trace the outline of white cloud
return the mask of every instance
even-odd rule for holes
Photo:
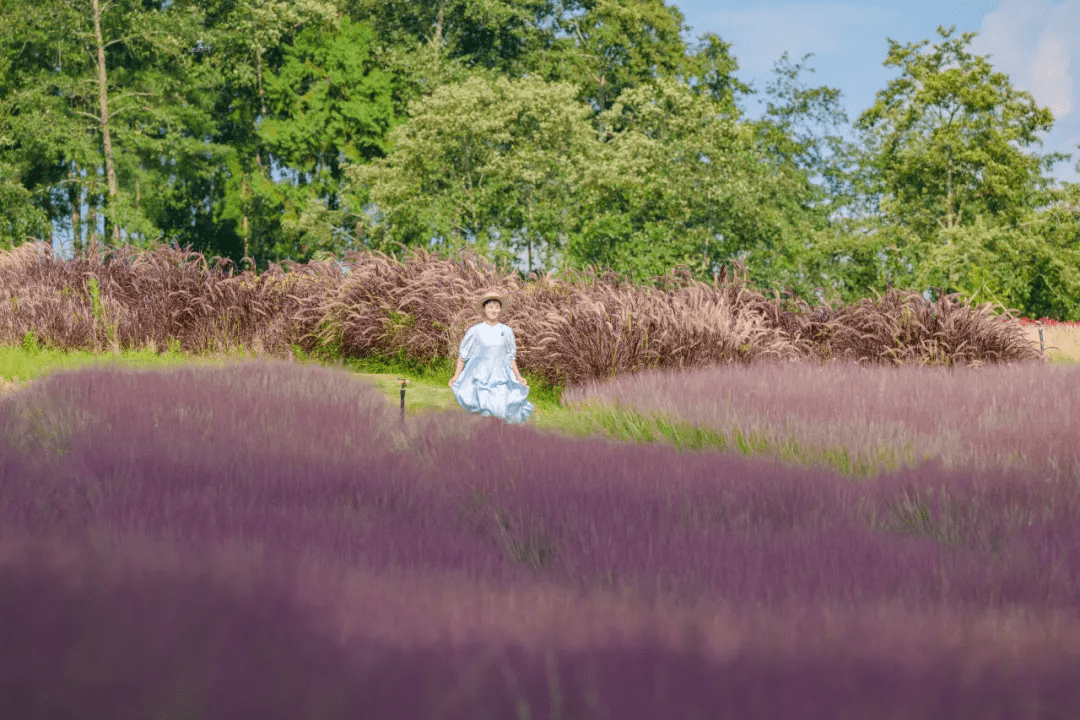
[[[794,5],[783,7],[765,8],[733,13],[724,12],[712,13],[707,16],[707,24],[726,40],[732,41],[740,68],[752,74],[768,73],[785,50],[791,59],[797,61],[808,52],[820,55],[846,50],[854,34],[869,34],[874,37],[883,36],[891,23],[899,17],[894,11],[874,6],[868,7],[835,2],[810,5]]]
[[[1072,109],[1072,98],[1073,80],[1069,74],[1071,50],[1060,36],[1045,31],[1038,44],[1038,49],[1032,68],[1034,83],[1032,93],[1051,109],[1055,117],[1060,119],[1069,115]]]
[[[994,67],[1009,74],[1015,88],[1030,92],[1039,104],[1050,108],[1058,122],[1073,114],[1078,99],[1076,69],[1073,58],[1080,60],[1080,0],[1068,0],[1058,3],[1047,0],[1002,0],[997,9],[985,16],[979,35],[971,45],[975,54],[988,55]]]

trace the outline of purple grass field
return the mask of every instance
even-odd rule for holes
[[[890,367],[838,363],[826,370],[809,364],[764,362],[753,365],[671,371],[649,371],[568,389],[563,395],[563,403],[605,403],[626,406],[644,414],[659,412],[692,424],[719,429],[738,424],[744,432],[758,427],[785,428],[784,433],[811,447],[844,448],[852,458],[871,459],[881,447],[897,447],[908,442],[922,455],[940,458],[946,468],[1027,467],[1047,476],[1080,479],[1080,366],[1028,362],[1006,365],[936,367],[917,365]]]
[[[0,404],[0,718],[488,718],[975,719],[1080,718],[1080,482],[1064,470],[1070,445],[1057,444],[1059,473],[1028,464],[974,470],[938,459],[869,480],[735,455],[574,439],[459,413],[427,414],[401,421],[379,392],[333,369],[262,361],[242,365],[145,371],[99,368],[49,376]],[[925,403],[958,404],[972,387],[955,380],[956,395],[927,396]],[[1080,436],[1075,410],[1053,426]],[[865,402],[893,412],[884,390]],[[1033,441],[1043,426],[1026,425]]]

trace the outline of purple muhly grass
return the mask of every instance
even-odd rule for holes
[[[1010,487],[1036,481],[1032,474],[1000,470],[993,481],[931,463],[863,483],[831,473],[791,468],[771,462],[720,454],[689,454],[658,446],[647,447],[549,437],[540,443],[532,430],[492,422],[472,438],[445,443],[433,452],[433,465],[441,469],[431,480],[462,506],[461,525],[495,548],[500,546],[524,564],[574,587],[623,588],[655,598],[719,597],[738,602],[872,602],[896,599],[917,607],[1025,602],[1048,607],[1076,606],[1075,585],[1080,568],[1035,566],[1048,571],[1035,583],[1024,587],[1011,581],[1027,549],[1021,528],[1053,519],[1042,510],[1050,495],[1057,495],[1058,518],[1075,516],[1077,487],[1063,483],[1008,493]],[[953,508],[975,513],[983,522],[937,510],[913,533],[904,523],[903,507],[910,488],[928,489],[939,486],[959,488]]]
[[[262,717],[296,717],[320,701],[323,717],[353,717],[359,705],[370,717],[510,717],[523,701],[533,714],[631,718],[699,714],[745,718],[866,716],[1019,718],[1042,707],[1073,713],[1080,701],[1067,679],[1080,635],[1075,618],[1053,613],[1061,598],[1031,594],[1036,572],[949,555],[932,539],[859,526],[874,501],[913,487],[963,487],[961,477],[927,465],[880,487],[819,471],[795,470],[768,461],[553,437],[485,418],[468,424],[465,432],[443,433],[432,416],[409,437],[426,453],[426,463],[392,464],[369,446],[344,470],[276,445],[261,465],[252,445],[240,447],[230,462],[198,423],[169,435],[73,432],[65,461],[70,479],[118,476],[123,483],[68,510],[67,522],[83,522],[66,575],[86,572],[87,556],[115,564],[82,584],[99,602],[59,587],[34,559],[0,588],[13,588],[1,615],[14,620],[1,647],[22,657],[47,631],[55,640],[19,684],[56,690],[45,697],[79,696],[87,708],[111,717],[197,706],[208,719],[255,711]],[[146,384],[137,403],[116,401],[103,380],[94,387],[109,397],[96,421],[124,430],[124,409],[140,404],[160,409],[161,389]],[[287,418],[297,444],[329,442],[349,419],[327,411],[313,425]],[[189,419],[211,411],[228,439],[230,385],[196,403],[175,384]],[[119,637],[128,655],[97,652],[99,675],[92,681],[64,659]],[[303,387],[318,396],[311,368],[284,367],[280,392],[302,403]],[[1064,565],[1041,590],[1075,586],[1076,571]],[[1028,529],[1044,568],[1057,533],[1037,537]],[[50,537],[60,526],[43,520],[26,531]],[[170,538],[174,550],[157,550],[140,535]],[[117,689],[144,687],[137,709]],[[158,463],[156,437],[178,445]],[[185,569],[202,558],[218,567],[215,572]],[[98,456],[85,452],[88,440],[101,440]],[[259,373],[233,368],[258,386]],[[1028,607],[983,610],[1023,600]],[[1035,491],[1012,502],[1046,500]],[[268,419],[267,440],[283,431]],[[123,463],[139,451],[146,464]],[[155,531],[132,531],[135,520]],[[17,493],[32,500],[30,483]],[[1056,507],[1072,507],[1063,493]]]
[[[869,603],[859,608],[799,604],[776,609],[708,601],[687,608],[659,607],[598,592],[587,596],[534,579],[500,587],[448,573],[378,573],[324,561],[288,569],[270,555],[241,548],[193,552],[135,540],[104,555],[84,547],[48,541],[24,542],[0,541],[0,655],[7,670],[0,699],[0,713],[9,717],[85,715],[125,718],[191,715],[209,719],[241,717],[284,718],[514,717],[527,708],[531,716],[601,718],[709,717],[750,719],[847,717],[980,718],[1068,717],[1080,710],[1080,693],[1073,682],[1080,644],[1080,624],[1073,615],[1010,612],[912,613],[894,605]]]
[[[121,548],[104,554],[45,542],[19,543],[6,536],[0,545],[0,663],[5,669],[0,685],[0,717],[108,717],[117,720],[157,717],[241,718],[355,717],[364,711],[362,677],[352,672],[345,648],[335,641],[317,615],[305,611],[283,590],[281,576],[255,570],[250,556],[231,561],[220,551],[203,559],[126,539]]]
[[[252,363],[224,368],[192,368],[159,372],[95,369],[50,377],[33,393],[27,393],[0,422],[0,427],[16,430],[39,403],[87,411],[93,419],[69,429],[62,455],[42,450],[22,453],[23,471],[6,479],[5,510],[20,504],[23,521],[32,529],[37,522],[49,533],[51,525],[101,521],[118,528],[141,526],[182,532],[212,542],[218,533],[253,533],[260,522],[270,538],[284,525],[310,526],[315,532],[325,516],[347,500],[355,500],[357,487],[365,504],[382,510],[407,509],[408,497],[398,495],[396,484],[406,457],[393,452],[400,439],[397,420],[377,392],[328,369],[294,367],[283,363]]]
[[[447,570],[511,583],[536,575],[580,589],[613,588],[659,600],[688,601],[704,596],[751,603],[902,601],[911,606],[1029,602],[1049,608],[1076,605],[1074,585],[1080,569],[1062,561],[1028,566],[1047,570],[1026,587],[1012,581],[1032,550],[1019,531],[1035,523],[1076,517],[1076,487],[1061,483],[1009,491],[1009,483],[1030,482],[1014,470],[963,490],[964,472],[930,465],[861,483],[833,474],[718,453],[682,453],[670,448],[562,438],[488,419],[468,419],[462,432],[445,433],[435,425],[447,417],[428,418],[407,435],[417,452],[404,452],[393,413],[376,393],[326,369],[259,363],[221,368],[148,373],[96,370],[48,378],[34,397],[93,409],[93,421],[71,431],[64,453],[22,450],[4,478],[4,521],[41,535],[77,535],[87,530],[175,539],[193,545],[248,541],[296,558],[326,557],[379,568]],[[959,488],[951,507],[922,511],[917,494],[941,485]],[[1056,515],[1042,509],[1052,500]]]
[[[377,392],[343,374],[321,368],[259,362],[216,368],[192,368],[154,372],[95,369],[54,376],[0,411],[0,442],[5,442],[0,518],[34,535],[78,537],[89,530],[119,537],[160,537],[197,547],[244,541],[298,558],[326,556],[375,568],[468,568],[497,577],[514,578],[528,572],[498,545],[485,544],[457,524],[458,508],[422,473],[423,457],[404,452],[399,420]],[[41,420],[28,419],[36,406],[45,406],[56,430],[44,441]]]
[[[750,367],[736,366],[677,372],[648,372],[565,391],[564,402],[618,403],[645,413],[661,412],[677,420],[727,432],[735,424],[745,433],[759,427],[779,443],[790,437],[807,447],[842,448],[855,457],[873,458],[882,447],[890,447],[902,459],[906,445],[918,459],[923,456],[939,457],[947,467],[997,467],[1008,461],[1055,476],[1080,479],[1080,418],[1074,409],[1080,401],[1080,368],[1042,365],[943,368],[922,366],[864,367],[846,363],[822,367],[800,363],[764,363]]]

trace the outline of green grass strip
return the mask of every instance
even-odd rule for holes
[[[775,439],[766,430],[746,431],[733,424],[727,432],[680,421],[661,413],[642,414],[624,406],[612,405],[584,405],[575,410],[572,422],[560,423],[560,429],[574,435],[583,436],[600,434],[617,441],[640,443],[664,443],[684,451],[738,452],[747,456],[771,457],[792,465],[829,468],[850,476],[864,478],[886,471],[893,471],[902,466],[914,466],[920,455],[909,443],[899,449],[882,444],[868,457],[862,454],[853,456],[846,448],[826,447],[800,443],[790,435]],[[930,458],[928,454],[921,454],[922,459]]]

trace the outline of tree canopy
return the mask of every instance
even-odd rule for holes
[[[936,288],[944,292],[995,294],[1021,306],[1047,308],[1047,303],[1033,303],[1031,267],[1040,266],[1044,281],[1063,288],[1072,297],[1080,297],[1080,288],[1073,281],[1077,246],[1076,214],[1060,213],[1060,202],[1075,190],[1055,190],[1046,172],[1066,154],[1036,154],[1030,149],[1041,144],[1037,133],[1050,130],[1054,116],[1028,93],[1015,90],[1006,74],[994,72],[987,58],[970,55],[968,49],[974,32],[955,37],[953,28],[938,27],[939,43],[924,41],[902,45],[891,39],[885,66],[901,68],[901,74],[878,93],[874,104],[859,117],[855,126],[864,131],[864,167],[868,180],[868,196],[877,204],[881,235],[894,241],[897,283]],[[1058,212],[1047,212],[1057,202]]]
[[[890,39],[884,65],[898,72],[852,124],[844,114],[836,88],[808,85],[809,58],[778,57],[761,116],[750,120],[743,106],[756,92],[738,79],[737,49],[713,33],[691,39],[678,8],[659,0],[0,0],[0,247],[53,237],[76,251],[91,239],[140,245],[159,239],[266,268],[268,263],[368,247],[393,252],[416,245],[447,253],[465,245],[525,272],[599,265],[646,283],[679,263],[704,280],[735,259],[745,264],[756,287],[855,300],[887,286],[955,293],[1004,304],[1028,315],[1080,319],[1080,189],[1054,183],[1049,170],[1068,155],[1036,152],[1054,116],[969,47],[974,34],[939,28],[936,38],[905,44]]]

